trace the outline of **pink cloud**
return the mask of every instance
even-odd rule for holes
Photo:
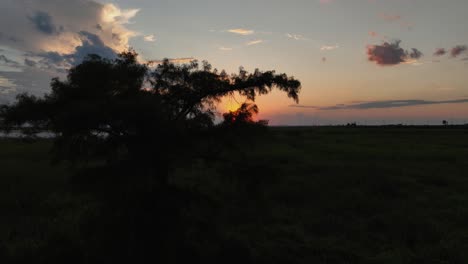
[[[417,62],[417,59],[421,58],[424,55],[418,49],[412,48],[411,51],[407,51],[400,47],[400,41],[395,41],[391,43],[385,42],[381,45],[368,45],[367,50],[368,60],[374,62],[378,65],[385,66],[397,65],[399,64],[413,62]]]
[[[446,54],[447,53],[446,49],[442,48],[437,48],[433,55],[436,56],[442,56]]]
[[[468,50],[468,47],[465,45],[460,45],[453,47],[450,52],[450,53],[453,58],[457,57],[462,54]]]

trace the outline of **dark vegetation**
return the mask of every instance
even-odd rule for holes
[[[209,64],[174,65],[166,61],[154,68],[138,63],[134,52],[129,51],[112,61],[93,56],[71,70],[66,81],[53,80],[51,93],[42,98],[21,94],[14,105],[1,107],[2,126],[5,130],[20,129],[29,136],[26,140],[6,139],[0,140],[0,263],[356,263],[466,263],[468,259],[468,210],[467,179],[468,129],[449,126],[432,128],[383,127],[379,128],[351,126],[330,128],[266,128],[266,121],[254,121],[253,116],[259,110],[253,102],[256,96],[277,87],[297,102],[300,83],[287,75],[256,71],[250,74],[241,69],[238,74],[231,75],[212,69]],[[237,110],[223,115],[224,122],[214,124],[214,105],[220,98],[234,92],[240,93],[249,100]],[[44,130],[54,132],[58,137],[48,140],[36,140],[33,134]]]
[[[70,181],[74,189],[83,195],[89,196],[97,209],[84,217],[83,226],[77,230],[74,238],[58,236],[46,242],[51,244],[25,255],[27,264],[34,260],[45,263],[69,259],[81,263],[124,262],[129,263],[146,261],[167,263],[194,262],[218,262],[240,253],[236,248],[199,247],[202,241],[192,240],[190,236],[198,236],[204,232],[195,221],[202,220],[195,217],[183,217],[191,204],[198,202],[208,203],[202,193],[182,188],[172,182],[175,171],[199,161],[210,163],[229,158],[222,155],[226,148],[232,147],[235,155],[245,156],[245,147],[259,140],[266,131],[265,121],[257,122],[252,118],[259,110],[254,103],[256,96],[268,94],[275,87],[297,102],[301,82],[284,74],[277,74],[273,71],[248,73],[241,67],[238,74],[229,75],[224,71],[219,71],[206,62],[177,65],[166,60],[154,67],[139,63],[135,52],[131,50],[119,55],[117,59],[109,60],[92,54],[82,63],[70,69],[66,80],[52,79],[51,92],[43,97],[20,94],[12,105],[1,106],[0,111],[1,126],[5,131],[20,130],[32,140],[38,132],[48,131],[56,135],[52,144],[52,162],[68,165],[73,170]],[[248,100],[236,111],[226,113],[222,124],[215,124],[215,106],[223,97],[237,93]],[[215,231],[205,238],[211,243],[220,243],[223,239],[220,233]],[[250,256],[241,254],[237,257],[244,262],[251,260]],[[247,159],[243,159],[238,165],[248,167]]]
[[[170,254],[174,261],[183,258],[192,263],[199,259],[222,259],[222,263],[245,262],[247,258],[256,263],[466,263],[468,259],[468,194],[468,159],[468,130],[436,128],[271,128],[264,141],[249,148],[241,157],[235,148],[225,148],[220,156],[227,157],[211,163],[201,159],[180,167],[172,173],[171,182],[186,195],[197,194],[181,212],[179,220],[184,227],[186,237],[178,241],[164,241],[167,247],[173,243],[186,247]],[[113,217],[111,212],[106,213],[110,219],[104,217],[102,203],[94,193],[113,191],[96,185],[97,191],[85,193],[66,166],[50,166],[48,150],[53,142],[41,140],[32,144],[3,139],[0,143],[0,187],[2,215],[0,219],[0,235],[3,253],[17,261],[43,263],[48,259],[61,259],[68,263],[83,263],[90,251],[108,252],[125,241],[121,231],[116,234],[101,234],[125,219]],[[170,232],[173,239],[180,239],[180,232],[168,218],[146,224],[152,226],[159,235]],[[174,197],[156,200],[163,204],[174,206]],[[121,257],[129,251],[125,248],[105,257]],[[146,211],[139,211],[139,217],[147,220]],[[92,240],[107,238],[105,245]],[[149,246],[153,247],[159,238],[153,237]],[[161,204],[149,204],[144,206],[161,208]],[[168,217],[166,208],[162,217]]]

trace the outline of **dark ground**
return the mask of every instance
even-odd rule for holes
[[[244,146],[244,155],[226,150],[222,155],[231,161],[209,163],[200,160],[188,166],[178,168],[171,179],[176,185],[205,195],[211,201],[209,206],[197,201],[185,212],[185,217],[196,220],[206,229],[193,231],[193,241],[205,241],[203,236],[213,229],[246,248],[256,263],[468,263],[468,128],[441,127],[392,127],[368,128],[358,127],[276,128],[257,146]],[[52,142],[43,140],[30,144],[19,140],[3,139],[0,143],[0,255],[18,258],[35,254],[44,247],[53,247],[57,237],[66,237],[72,241],[80,241],[80,224],[83,218],[96,208],[93,198],[74,191],[69,181],[70,169],[65,165],[51,166],[48,150]],[[214,241],[198,243],[200,247],[209,247]]]

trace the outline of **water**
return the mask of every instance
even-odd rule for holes
[[[20,131],[12,131],[9,133],[0,132],[0,138],[23,138],[27,136]],[[42,132],[35,135],[39,138],[49,139],[47,138],[54,138],[55,136],[55,134],[50,132]]]

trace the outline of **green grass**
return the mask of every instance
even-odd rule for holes
[[[202,160],[178,169],[173,176],[173,183],[203,193],[214,201],[214,207],[195,204],[187,214],[221,230],[225,236],[247,245],[257,262],[272,263],[468,263],[468,130],[443,128],[366,128],[323,127],[319,128],[272,128],[270,134],[255,147],[246,147],[246,153],[240,156],[228,149],[222,155],[231,161],[208,164]],[[1,140],[0,146],[0,240],[11,250],[28,244],[41,243],[50,232],[69,233],[71,237],[77,235],[76,226],[87,203],[84,198],[73,194],[67,181],[68,170],[64,167],[53,167],[49,164],[48,141],[27,144],[12,140]],[[203,231],[196,238],[203,236]]]

